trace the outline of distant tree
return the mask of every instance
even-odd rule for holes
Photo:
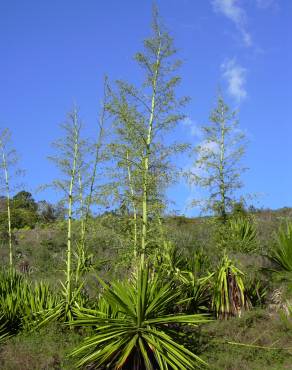
[[[23,208],[16,208],[12,207],[11,210],[11,214],[12,222],[11,224],[13,229],[18,229],[25,228],[27,227],[31,229],[34,228],[38,221],[38,215],[36,211],[30,210]]]
[[[175,179],[173,162],[169,158],[186,148],[184,144],[171,143],[165,137],[184,117],[180,110],[189,99],[185,98],[179,99],[176,95],[176,88],[180,81],[180,77],[176,75],[176,69],[182,64],[175,58],[176,50],[173,45],[173,40],[160,21],[156,8],[153,9],[152,36],[144,41],[144,50],[136,54],[135,59],[144,74],[144,80],[141,86],[137,87],[124,81],[117,81],[116,88],[110,91],[111,101],[107,107],[114,118],[114,125],[117,138],[112,145],[114,157],[117,161],[117,168],[121,170],[122,176],[120,182],[124,197],[127,201],[134,218],[134,232],[135,254],[141,257],[141,263],[144,264],[148,248],[151,243],[150,239],[151,231],[151,220],[160,218],[164,209],[164,189]],[[139,244],[136,238],[139,234]],[[154,234],[157,240],[157,233]]]
[[[236,191],[242,187],[241,174],[245,169],[240,164],[241,160],[246,148],[245,137],[244,133],[238,128],[238,121],[236,117],[236,112],[232,112],[224,100],[221,94],[219,94],[216,107],[212,111],[210,117],[210,123],[202,127],[203,136],[203,140],[195,149],[197,156],[194,166],[195,170],[191,173],[191,178],[195,185],[207,190],[210,193],[208,199],[201,201],[194,201],[194,204],[199,204],[204,211],[213,211],[217,215],[225,222],[228,214],[236,200]]]
[[[54,206],[50,203],[44,200],[37,202],[37,211],[40,221],[45,222],[51,222],[56,220]]]
[[[23,191],[18,192],[12,199],[14,208],[21,208],[33,211],[36,211],[37,209],[37,204],[33,198],[32,194],[29,192],[23,190]]]
[[[63,206],[59,203],[55,204],[52,204],[46,201],[47,200],[44,200],[37,202],[37,212],[39,220],[43,222],[53,222],[57,220],[61,220],[64,219],[66,211]]]
[[[26,227],[32,228],[35,226],[39,219],[37,211],[37,204],[33,198],[31,193],[23,190],[19,192],[10,199],[10,224],[12,229],[20,229]],[[0,207],[0,221],[1,225],[6,224],[7,226],[8,218],[7,211]],[[7,202],[6,196],[4,197],[3,201]]]

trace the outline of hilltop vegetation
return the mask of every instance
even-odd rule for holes
[[[184,328],[188,347],[208,363],[211,369],[285,369],[289,369],[291,361],[292,321],[289,317],[289,305],[292,299],[291,284],[288,271],[286,277],[282,275],[284,270],[272,260],[278,228],[291,220],[292,212],[289,208],[275,211],[263,210],[244,214],[248,219],[252,219],[256,229],[256,243],[253,250],[247,253],[240,250],[230,250],[229,254],[237,267],[243,272],[245,296],[249,301],[249,306],[242,308],[241,316],[203,325],[201,330]],[[204,277],[217,269],[220,256],[213,243],[217,239],[215,219],[209,218],[166,217],[163,221],[171,246],[160,260],[164,266],[168,280],[171,276],[170,271],[173,271],[174,284],[186,290],[190,302],[178,304],[177,309],[190,313],[201,312],[208,312],[213,316],[217,311],[208,304],[208,299],[212,300],[212,292],[204,289]],[[1,369],[73,369],[75,363],[68,355],[83,339],[86,334],[83,330],[73,331],[52,323],[34,333],[25,331],[3,342],[0,357]],[[49,222],[39,222],[32,227],[14,228],[14,234],[17,258],[16,269],[26,280],[34,282],[47,281],[56,292],[60,290],[58,280],[63,278],[63,267],[66,250],[66,220],[57,220]],[[129,216],[116,211],[91,219],[88,234],[87,242],[91,265],[86,275],[86,283],[84,289],[92,307],[97,304],[96,294],[100,289],[98,276],[107,281],[118,278],[123,279],[127,277],[131,268],[131,258],[121,246],[126,244],[127,239],[126,232],[130,220]],[[81,221],[75,220],[73,224],[73,235],[78,235]],[[7,248],[1,247],[1,260],[8,262]],[[210,279],[208,289],[214,289],[215,280]],[[234,244],[240,242],[241,235],[237,235]],[[239,214],[235,213],[229,218],[237,218]],[[187,258],[189,263],[183,262],[182,258]],[[194,278],[194,273],[197,281],[188,280]]]

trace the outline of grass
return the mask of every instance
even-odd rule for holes
[[[215,321],[207,325],[202,328],[203,341],[201,345],[202,353],[201,357],[210,364],[210,369],[215,370],[277,370],[292,369],[292,331],[281,319],[278,315],[269,315],[265,310],[256,310],[245,313],[242,318],[234,318],[227,321]],[[246,344],[251,344],[254,346],[278,348],[276,349],[271,349],[246,346],[242,346],[234,344],[228,344],[232,342]]]
[[[209,363],[209,370],[286,370],[292,369],[292,327],[285,324],[278,315],[271,316],[264,310],[255,310],[244,314],[242,318],[235,318],[225,321],[215,321],[205,325],[197,332],[192,333],[196,338],[196,351],[202,359]],[[52,325],[37,333],[26,333],[10,339],[0,348],[0,370],[75,370],[74,361],[67,357],[71,350],[81,343],[84,338],[80,333]],[[290,347],[291,351],[283,350],[273,350],[231,345],[226,342],[247,343],[267,347],[272,346],[280,348]]]
[[[57,370],[61,369],[68,370],[73,370],[74,366],[73,361],[66,356],[75,346],[79,344],[82,338],[81,335],[76,332],[70,331],[66,328],[58,328],[54,325],[52,325],[39,332],[31,333],[24,333],[8,340],[5,344],[1,346],[0,353],[0,366],[1,370]]]

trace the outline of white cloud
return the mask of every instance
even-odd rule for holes
[[[198,124],[190,118],[188,117],[186,117],[183,121],[183,123],[188,129],[191,135],[191,136],[201,138],[202,134],[202,132]]]
[[[198,145],[197,148],[197,160],[199,160],[204,156],[212,154],[212,153],[217,154],[221,151],[220,150],[219,144],[213,141],[202,140]],[[198,164],[197,162],[189,161],[188,161],[184,167],[184,171],[187,172],[191,173],[191,177],[194,176],[199,176],[201,177],[206,175],[206,168],[204,164],[202,163]]]
[[[266,9],[272,7],[279,5],[278,4],[277,0],[256,0],[256,2],[257,6],[261,9]]]
[[[247,70],[243,67],[238,64],[235,59],[229,59],[221,65],[223,76],[226,80],[228,85],[228,93],[239,103],[247,97],[247,92],[245,87],[246,81],[246,76]]]
[[[185,168],[186,173],[188,173],[188,177],[186,181],[189,187],[189,195],[186,200],[185,204],[184,213],[188,214],[192,208],[201,208],[205,206],[205,201],[204,199],[206,195],[202,189],[196,185],[196,180],[195,182],[196,177],[203,178],[208,175],[206,165],[202,163],[200,165],[196,162],[189,162]],[[197,161],[203,156],[212,153],[217,154],[221,151],[220,150],[218,143],[211,141],[203,140],[198,147],[199,149],[197,155]]]
[[[221,13],[233,22],[241,34],[245,45],[248,47],[252,45],[252,38],[246,27],[247,19],[246,13],[244,9],[239,5],[239,0],[212,0],[212,4],[215,11]]]
[[[220,150],[218,143],[213,141],[205,141],[200,144],[200,148],[199,155],[203,155],[210,154],[212,153],[217,154]]]

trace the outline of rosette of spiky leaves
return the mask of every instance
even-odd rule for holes
[[[249,276],[245,275],[244,281],[245,299],[245,307],[248,308],[252,307],[261,306],[264,304],[267,297],[268,291],[268,284],[257,276]]]
[[[9,335],[6,331],[5,333],[5,328],[4,326],[0,326],[0,344],[7,340],[7,339],[11,337]]]
[[[245,217],[236,217],[230,219],[229,222],[230,234],[231,242],[233,249],[240,252],[247,253],[254,252],[257,248],[257,230],[255,224],[249,218]]]
[[[195,250],[187,259],[182,253],[178,248],[178,247],[170,243],[165,243],[163,251],[160,254],[160,259],[156,259],[158,263],[156,267],[168,282],[170,276],[172,280],[173,288],[181,291],[179,305],[179,310],[187,310],[188,312],[197,313],[201,311],[206,311],[209,302],[211,297],[210,292],[210,282],[212,274],[207,271],[209,265],[209,261],[206,255],[200,250]]]
[[[71,294],[71,297],[68,298],[66,286],[61,282],[62,290],[62,295],[60,301],[55,306],[41,312],[41,316],[35,328],[39,329],[44,326],[53,321],[59,321],[64,323],[69,322],[73,320],[75,315],[74,313],[74,309],[78,304],[82,306],[86,304],[86,300],[84,296],[81,291],[83,287],[83,283],[79,285],[79,287],[74,289]]]
[[[182,254],[181,250],[179,250],[177,246],[170,242],[164,240],[163,247],[160,251],[155,261],[156,265],[155,264],[156,269],[162,269],[167,275],[171,275],[176,274],[186,265],[187,261],[185,257]]]
[[[207,311],[211,297],[211,280],[213,276],[213,273],[210,273],[203,277],[199,278],[191,271],[183,271],[179,273],[178,278],[181,284],[182,294],[186,297],[180,301],[180,304],[186,304],[185,309],[189,312],[198,312]]]
[[[28,281],[21,275],[14,271],[9,270],[0,272],[0,335],[14,335],[24,328],[28,329],[34,325],[34,323],[38,318],[42,311],[52,308],[57,302],[57,298],[55,294],[53,295],[51,291],[47,285],[41,282],[35,285]]]
[[[36,286],[32,286],[30,294],[27,295],[26,300],[27,303],[24,307],[24,322],[27,328],[29,329],[33,327],[42,319],[45,312],[52,310],[59,304],[60,300],[60,295],[53,292],[47,284],[40,282]]]
[[[186,303],[185,309],[189,312],[197,312],[206,311],[209,305],[211,298],[211,279],[213,274],[208,271],[209,264],[209,260],[207,256],[200,250],[195,250],[186,261],[184,269],[180,270],[177,275],[179,281],[181,285],[182,293],[187,297],[180,303]]]
[[[23,310],[23,306],[22,301],[23,295],[27,287],[22,276],[11,270],[6,271],[2,270],[0,273],[0,335],[15,334],[19,331],[22,326]]]
[[[286,271],[284,272],[292,273],[292,228],[292,223],[287,223],[286,227],[282,227],[280,228],[276,237],[276,243],[273,248],[271,254],[271,258],[277,265],[279,270]]]
[[[0,317],[0,322],[2,322],[2,324],[0,324],[0,344],[4,342],[11,337],[11,334],[8,332],[7,327],[8,322],[3,321],[3,317]]]
[[[215,312],[217,317],[221,319],[226,319],[232,316],[240,316],[245,304],[245,293],[244,284],[242,278],[244,274],[238,269],[228,257],[227,255],[224,255],[221,260],[216,271],[213,276],[214,281],[213,284],[213,293],[212,306]]]
[[[176,333],[178,325],[198,325],[208,321],[207,317],[203,315],[175,315],[169,314],[171,306],[176,305],[180,293],[172,290],[170,284],[161,284],[161,280],[158,274],[150,276],[149,268],[139,268],[135,281],[117,282],[108,285],[103,283],[104,289],[101,304],[97,310],[80,309],[77,313],[77,319],[71,323],[72,325],[94,327],[94,334],[86,339],[80,346],[73,351],[71,355],[79,359],[76,366],[80,367],[88,365],[97,368],[144,370],[159,369],[193,369],[205,365],[204,361],[181,344]]]

